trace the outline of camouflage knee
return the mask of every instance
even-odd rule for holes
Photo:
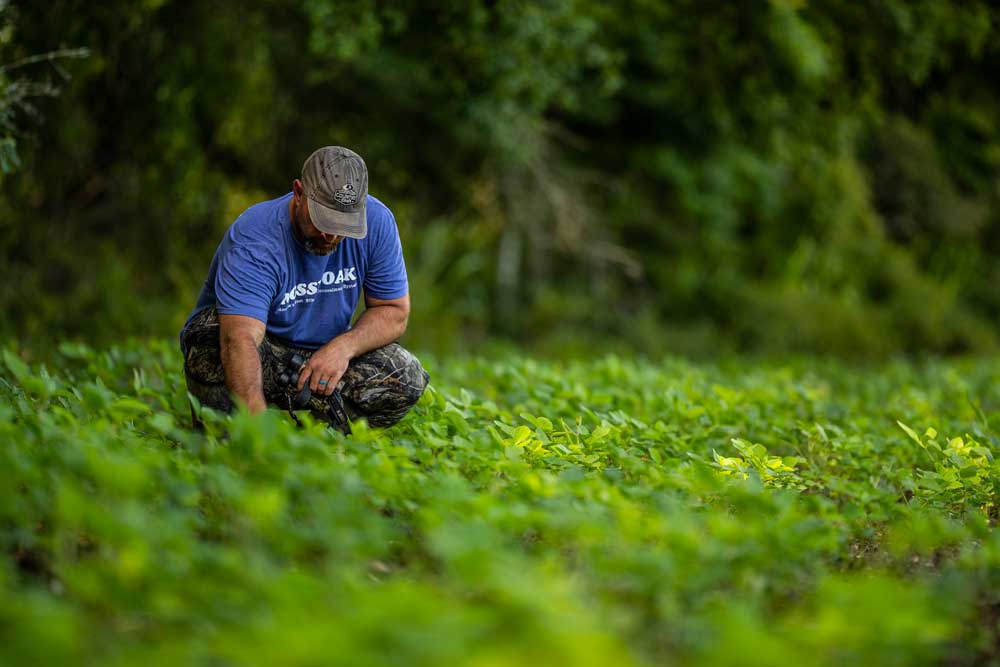
[[[198,400],[200,404],[228,414],[233,411],[235,406],[227,386],[223,383],[217,384],[210,384],[202,382],[192,376],[185,368],[185,377],[188,390]]]
[[[351,433],[347,419],[366,418],[371,426],[386,427],[396,424],[419,399],[426,387],[429,377],[414,355],[398,344],[394,343],[352,359],[339,385],[339,389],[330,396],[313,394],[307,406],[314,417],[345,433]],[[295,348],[268,337],[261,349],[265,397],[269,403],[288,409],[292,408],[291,394],[296,392],[278,379],[282,374],[298,370],[289,366],[287,360],[295,353],[308,360],[315,351]]]
[[[188,389],[202,404],[224,412],[230,412],[235,408],[225,382],[224,371],[220,357],[218,320],[214,308],[207,309],[196,315],[184,332],[182,338],[185,351],[184,371]]]
[[[392,343],[352,359],[343,378],[341,391],[345,406],[353,416],[365,416],[371,425],[381,427],[391,426],[398,422],[420,398],[428,384],[429,376],[415,356],[397,343]]]

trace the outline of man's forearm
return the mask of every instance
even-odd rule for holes
[[[259,354],[252,338],[239,336],[228,340],[222,340],[221,353],[227,386],[234,395],[246,403],[249,410],[254,413],[262,411],[266,408],[262,384],[262,372]]]
[[[403,297],[390,303],[374,303],[375,299],[366,299],[366,309],[352,329],[334,338],[312,355],[299,374],[299,389],[307,382],[314,393],[330,396],[347,370],[351,359],[396,341],[406,329],[409,311],[409,297]]]
[[[399,307],[380,305],[367,308],[361,315],[353,328],[332,340],[331,344],[343,345],[351,358],[355,357],[395,341],[405,332],[409,315]]]

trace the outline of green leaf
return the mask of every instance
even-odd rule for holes
[[[22,386],[28,393],[45,398],[49,393],[49,388],[45,381],[42,378],[28,374],[22,380]]]
[[[81,360],[89,358],[93,354],[91,349],[82,343],[65,341],[59,345],[58,350],[60,354],[68,358]]]
[[[6,366],[18,381],[23,383],[25,379],[31,375],[30,367],[22,360],[8,349],[3,349],[3,358]]]
[[[919,445],[924,448],[925,446],[918,434],[911,428],[905,424],[898,420],[896,422],[899,427],[912,439]]]
[[[133,398],[125,397],[114,401],[108,406],[108,410],[111,415],[120,419],[128,419],[151,412],[150,406],[143,402]]]
[[[523,425],[517,427],[512,434],[512,437],[515,443],[522,443],[530,439],[533,434],[532,430],[528,427]]]
[[[169,414],[160,412],[154,415],[149,420],[150,426],[162,434],[169,435],[173,432],[176,426],[173,416]]]
[[[597,444],[604,440],[612,431],[612,428],[606,424],[602,423],[587,437],[587,443],[592,445]]]
[[[969,466],[959,469],[959,476],[962,478],[969,478],[977,476],[981,469],[976,466]]]

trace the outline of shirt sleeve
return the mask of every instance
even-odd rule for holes
[[[365,295],[378,299],[396,299],[408,294],[408,282],[398,230],[395,220],[390,211],[386,210],[379,225],[370,225],[369,229],[374,232],[369,247],[368,266],[363,284]]]
[[[229,314],[249,316],[266,323],[272,302],[278,290],[279,280],[274,266],[265,261],[265,254],[252,246],[234,246],[220,259],[215,285],[217,311],[221,314]]]

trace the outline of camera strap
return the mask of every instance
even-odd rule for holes
[[[290,391],[286,391],[285,394],[287,402],[287,409],[288,413],[299,428],[304,427],[301,421],[295,413],[294,409],[293,400],[293,396]]]
[[[327,403],[327,412],[331,422],[336,429],[346,435],[351,435],[351,429],[348,416],[340,390],[338,389],[331,394]]]
[[[340,390],[335,390],[328,398],[325,402],[326,406],[325,410],[329,423],[337,430],[346,435],[351,435],[352,431],[350,426],[349,417]],[[297,426],[301,428],[303,425],[301,421],[295,413],[295,408],[292,391],[286,391],[287,411]]]

